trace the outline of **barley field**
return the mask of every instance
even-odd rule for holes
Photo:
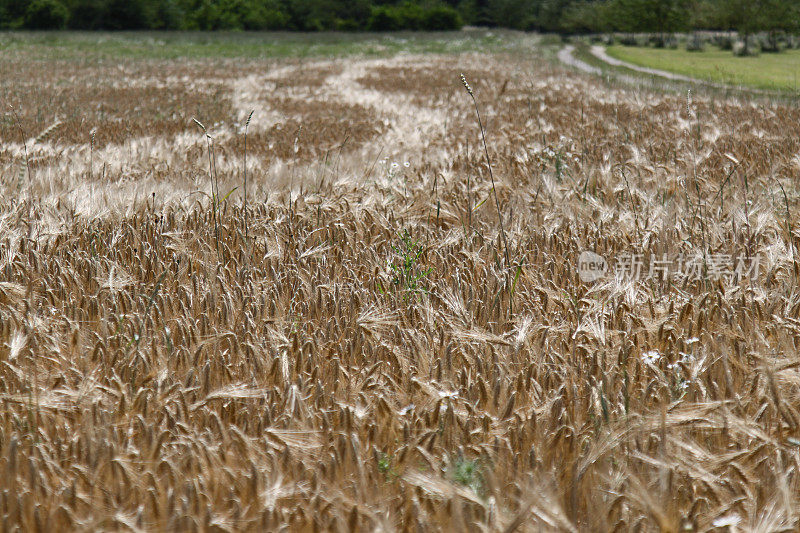
[[[4,531],[796,531],[800,526],[800,294],[798,287],[800,110],[792,101],[651,89],[601,80],[557,65],[547,41],[531,35],[457,36],[422,45],[411,36],[387,45],[381,38],[301,53],[259,54],[258,42],[219,51],[156,42],[157,54],[130,52],[137,45],[22,37],[2,42],[0,94],[0,529]]]

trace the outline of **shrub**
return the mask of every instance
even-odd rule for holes
[[[370,31],[380,32],[389,31],[397,31],[403,28],[399,15],[393,7],[389,6],[381,6],[373,9],[370,17],[367,23],[367,29]]]
[[[421,29],[423,14],[424,12],[421,6],[410,2],[406,2],[396,7],[401,24],[401,28],[405,30],[417,30]]]
[[[335,30],[340,31],[352,32],[360,30],[361,28],[360,24],[356,20],[348,18],[349,19],[337,19],[335,23]]]
[[[69,15],[67,8],[59,0],[34,0],[28,7],[25,14],[25,27],[38,30],[65,29]]]
[[[241,21],[244,29],[249,30],[278,30],[287,28],[290,23],[290,16],[286,13],[278,9],[271,9],[260,7],[242,15]]]
[[[757,56],[759,52],[758,46],[752,43],[746,46],[744,41],[738,41],[734,43],[732,50],[735,56],[740,57]]]
[[[704,49],[704,44],[702,39],[697,34],[693,34],[687,41],[686,46],[686,50],[690,52],[702,52]]]
[[[729,51],[733,50],[734,42],[731,37],[726,35],[727,36],[719,36],[714,39],[715,44],[723,51]]]
[[[463,25],[463,20],[457,11],[453,8],[443,4],[435,4],[427,7],[423,7],[413,2],[405,2],[398,5],[387,5],[374,7],[366,25],[367,30],[377,32],[407,30],[426,30],[430,31],[443,30],[453,30],[460,29]]]
[[[761,51],[765,53],[779,53],[782,49],[781,45],[781,41],[778,35],[772,33],[760,37],[758,41]]]

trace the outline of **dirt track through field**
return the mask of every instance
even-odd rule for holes
[[[640,66],[611,57],[606,51],[605,47],[598,45],[593,45],[590,49],[590,53],[597,58],[606,63],[613,66],[621,67],[648,75],[661,77],[669,80],[678,81],[696,84],[708,84],[714,86],[724,87],[724,86],[707,82],[699,79],[686,76],[667,71]]]

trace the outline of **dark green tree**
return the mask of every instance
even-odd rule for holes
[[[391,6],[378,6],[373,8],[366,27],[369,31],[380,32],[397,31],[402,29],[402,23],[399,15],[396,10]]]
[[[572,0],[539,0],[535,20],[535,29],[547,32],[559,32],[563,31],[563,21],[565,13],[570,6],[576,3]]]
[[[579,1],[570,4],[564,11],[561,17],[560,24],[562,31],[572,34],[579,33],[601,33],[611,31],[612,26],[609,20],[608,5],[606,2],[589,1]]]
[[[727,29],[735,29],[739,34],[743,40],[743,46],[742,55],[750,55],[751,51],[751,36],[764,27],[765,2],[748,0],[716,0],[716,9],[718,14],[718,18]]]
[[[117,30],[137,30],[151,28],[153,19],[154,6],[145,0],[107,0],[107,2],[102,24],[104,29]]]
[[[68,9],[58,0],[34,0],[28,7],[25,14],[24,23],[26,28],[38,30],[44,30],[65,29],[69,15]]]
[[[767,44],[769,51],[777,52],[780,51],[778,40],[779,35],[787,33],[796,32],[800,24],[800,7],[796,1],[778,0],[764,0],[763,7],[761,25],[761,29],[767,32]]]
[[[7,29],[15,29],[23,25],[26,12],[29,2],[28,0],[0,0],[0,23],[0,27]]]
[[[162,30],[172,30],[181,29],[185,17],[185,13],[180,6],[175,0],[165,0],[161,1],[156,1],[155,5],[151,12],[151,29]]]
[[[463,0],[458,5],[458,9],[464,21],[468,24],[476,26],[495,26],[496,24],[489,5],[490,0]]]
[[[538,0],[489,0],[488,4],[489,10],[493,19],[493,25],[517,29],[531,29],[536,26],[535,16],[538,6]]]
[[[644,32],[657,33],[662,44],[666,34],[688,28],[690,16],[688,0],[614,0],[609,7],[611,16],[614,22],[615,29],[627,32]]]
[[[431,31],[443,31],[460,29],[463,25],[463,21],[460,15],[455,8],[446,5],[432,6],[424,12],[422,22],[422,28]]]
[[[750,46],[750,38],[755,32],[766,31],[772,44],[784,33],[798,31],[800,0],[46,0],[0,0],[0,28],[40,27],[44,24],[60,25],[65,7],[69,28],[91,30],[105,29],[266,30],[283,29],[301,31],[334,30],[377,30],[453,29],[462,25],[497,26],[548,32],[578,32],[611,30],[665,34],[688,29],[737,29]],[[41,10],[42,15],[29,15],[29,10]],[[55,19],[47,19],[45,12],[54,14]]]
[[[107,0],[69,0],[67,6],[70,12],[70,16],[68,24],[69,29],[86,30],[94,30],[103,29],[103,25],[106,9]]]

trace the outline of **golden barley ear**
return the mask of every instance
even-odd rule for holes
[[[194,117],[192,117],[192,121],[198,125],[207,136],[208,134],[206,127],[198,120]]]
[[[62,122],[61,120],[57,120],[43,130],[34,140],[34,144],[39,144],[47,140],[57,128],[61,126]]]
[[[470,96],[474,96],[473,90],[472,89],[463,73],[461,73],[460,76],[462,83],[467,91],[470,95]]]

